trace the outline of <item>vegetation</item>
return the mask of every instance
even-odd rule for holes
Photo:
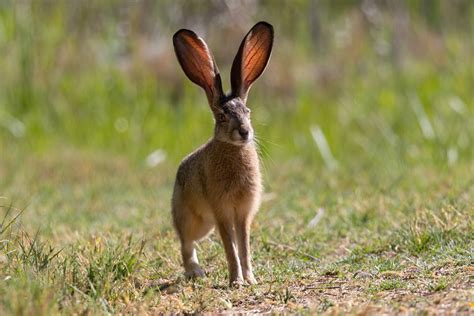
[[[0,1],[0,314],[116,313],[230,311],[371,312],[470,312],[473,307],[474,199],[474,65],[472,60],[474,8],[472,1],[332,1],[252,2],[148,1]],[[200,281],[183,280],[178,244],[171,225],[169,204],[176,168],[181,158],[212,135],[212,122],[203,91],[187,81],[176,63],[171,43],[171,34],[184,26],[204,35],[215,55],[227,87],[230,65],[244,32],[258,20],[267,20],[275,26],[276,41],[269,67],[250,92],[249,102],[261,152],[266,194],[252,232],[253,260],[259,285],[227,289],[226,261],[220,241],[215,234],[200,244],[199,255],[208,276]]]

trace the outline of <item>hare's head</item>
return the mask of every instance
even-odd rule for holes
[[[252,84],[263,72],[270,58],[273,42],[273,27],[265,22],[259,22],[252,28],[244,38],[241,44],[233,63],[231,73],[231,91],[228,95],[223,93],[220,74],[212,54],[204,41],[193,32],[185,29],[179,30],[173,37],[173,43],[178,60],[185,73],[191,81],[205,89],[209,104],[215,119],[215,139],[241,146],[251,142],[253,138],[253,130],[250,119],[250,111],[246,105],[248,92]]]

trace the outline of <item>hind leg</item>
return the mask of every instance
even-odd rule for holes
[[[201,217],[194,215],[189,209],[180,209],[186,216],[175,216],[174,222],[181,244],[181,253],[186,277],[190,278],[201,277],[205,275],[205,274],[199,264],[195,247],[196,243],[210,233],[213,228],[213,223],[205,222]],[[180,215],[180,211],[175,210],[174,215]]]
[[[194,278],[201,277],[205,276],[205,273],[199,264],[195,247],[195,242],[190,240],[181,240],[181,251],[183,263],[185,270],[185,276],[188,278]]]

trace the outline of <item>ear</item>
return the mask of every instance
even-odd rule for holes
[[[209,103],[212,109],[217,100],[221,98],[223,94],[220,74],[213,57],[205,42],[191,30],[181,29],[173,35],[173,44],[177,58],[184,72],[190,80],[204,89],[206,93]]]
[[[245,102],[250,88],[253,83],[263,72],[269,60],[273,44],[274,31],[272,25],[266,22],[259,22],[247,33],[242,42],[233,63],[231,73],[231,80],[232,94],[241,98]]]

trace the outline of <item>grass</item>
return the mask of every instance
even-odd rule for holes
[[[467,311],[472,295],[469,285],[472,268],[473,231],[472,222],[472,180],[461,176],[472,172],[471,165],[453,168],[448,172],[431,176],[429,170],[422,170],[426,178],[414,178],[404,175],[395,189],[387,190],[350,174],[320,172],[319,181],[321,186],[335,186],[310,195],[306,189],[314,185],[312,177],[298,177],[305,172],[301,165],[288,163],[287,168],[274,173],[267,169],[267,180],[276,196],[264,203],[254,225],[252,238],[253,256],[259,285],[236,290],[228,289],[226,264],[219,238],[215,236],[201,243],[199,254],[208,275],[205,279],[192,282],[183,280],[177,241],[171,228],[168,203],[174,171],[169,161],[153,169],[134,164],[123,157],[105,155],[99,159],[96,154],[68,149],[55,151],[54,158],[48,154],[23,159],[21,168],[15,169],[16,155],[3,161],[2,174],[15,173],[15,179],[7,188],[6,194],[16,198],[2,198],[2,208],[5,219],[2,225],[2,262],[0,295],[3,312],[19,314],[32,312],[53,313],[109,313],[180,310],[187,312],[230,310],[354,311],[364,304],[381,311],[400,311],[404,308],[433,310],[435,296],[452,311]],[[315,228],[306,227],[320,205],[326,209]],[[15,219],[20,210],[10,205],[19,205],[23,212]],[[457,293],[455,302],[447,293]]]
[[[279,40],[269,68],[248,97],[254,126],[259,139],[265,187],[264,201],[253,226],[251,243],[258,285],[232,289],[227,288],[227,269],[221,242],[214,234],[199,245],[199,256],[208,277],[194,281],[184,280],[176,237],[171,226],[170,201],[175,173],[180,159],[212,135],[212,123],[203,92],[186,81],[177,67],[166,73],[167,59],[160,61],[160,76],[147,68],[139,54],[140,34],[122,39],[111,26],[129,18],[127,14],[117,19],[106,3],[95,6],[58,4],[50,10],[39,3],[20,5],[9,2],[0,5],[0,69],[6,80],[0,81],[0,314],[81,314],[245,311],[249,312],[356,313],[469,313],[473,307],[472,281],[474,260],[474,151],[472,43],[468,27],[457,28],[438,21],[443,32],[435,33],[413,11],[409,25],[413,38],[403,36],[406,52],[395,52],[396,29],[390,11],[371,11],[370,21],[348,3],[344,14],[322,14],[322,18],[334,21],[322,27],[328,44],[316,52],[304,32],[292,38],[292,18],[298,18],[298,29],[309,29],[306,19],[286,15],[287,22],[274,21]],[[322,81],[305,73],[306,67],[329,76]],[[286,77],[288,68],[295,79],[279,86],[273,80]],[[87,24],[70,29],[77,12]],[[215,44],[219,66],[226,50]],[[165,34],[183,26],[178,23],[162,28]],[[120,68],[123,55],[128,56],[130,70]],[[347,48],[336,43],[341,36],[349,38]],[[380,45],[389,45],[389,53],[379,53]],[[320,3],[322,13],[333,2]],[[134,11],[125,11],[132,16],[130,25],[135,25]],[[302,1],[300,9],[312,4]],[[463,24],[464,15],[454,21]]]

